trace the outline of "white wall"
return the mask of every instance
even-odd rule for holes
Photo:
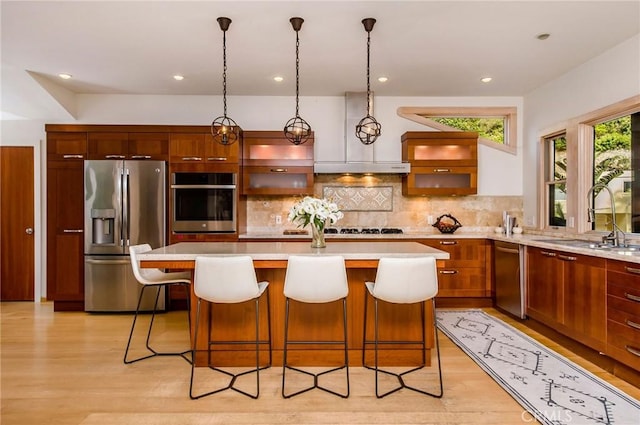
[[[539,225],[540,219],[537,215],[537,176],[538,146],[542,131],[564,121],[631,97],[640,94],[640,34],[639,34],[572,70],[555,80],[535,90],[524,97],[524,144],[525,148],[523,169],[524,185],[524,215],[525,225]]]

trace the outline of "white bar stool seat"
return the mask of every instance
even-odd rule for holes
[[[228,385],[214,390],[194,395],[195,361],[192,362],[189,394],[191,399],[197,399],[230,389],[252,398],[258,398],[260,389],[259,371],[271,366],[272,358],[269,292],[267,290],[269,281],[258,282],[252,258],[248,256],[224,256],[220,257],[195,257],[194,292],[197,298],[196,321],[192,359],[196,356],[197,338],[200,327],[200,313],[202,300],[210,303],[210,311],[208,327],[207,356],[209,369],[231,377]],[[213,326],[211,313],[215,304],[231,304],[248,302],[253,300],[255,315],[255,340],[212,340],[211,335]],[[234,374],[211,364],[211,347],[216,344],[232,344],[245,345],[249,343],[255,343],[255,368]],[[268,340],[260,340],[259,330],[260,318],[259,300],[265,292],[267,305]],[[252,373],[256,373],[256,388],[255,393],[250,393],[235,386],[237,378]],[[260,345],[268,345],[269,361],[267,365],[260,365]]]
[[[440,399],[443,395],[443,387],[438,336],[435,313],[435,300],[438,290],[436,260],[431,257],[418,257],[416,258],[383,258],[379,261],[375,282],[366,282],[364,316],[364,326],[362,360],[364,367],[375,371],[375,392],[379,399],[404,388]],[[422,339],[418,341],[402,340],[380,340],[378,329],[378,301],[394,304],[412,304],[421,303]],[[432,393],[406,384],[403,377],[408,374],[424,368],[426,364],[426,332],[424,324],[425,318],[425,303],[431,299],[432,304],[433,320],[435,336],[435,341],[438,364],[439,392]],[[402,373],[395,373],[379,368],[378,353],[379,344],[421,344],[422,356],[422,364]],[[379,373],[395,376],[398,380],[399,385],[381,395],[379,391]],[[367,340],[367,307],[369,294],[374,300],[374,340]],[[365,360],[366,346],[374,344],[374,366],[366,365]]]
[[[190,349],[179,352],[159,352],[150,346],[150,341],[159,298],[161,291],[172,285],[182,286],[185,290],[187,302],[187,314],[190,328],[190,294],[191,272],[180,272],[166,273],[159,269],[142,269],[139,265],[138,254],[151,251],[151,246],[147,244],[129,246],[130,259],[134,275],[138,281],[142,286],[132,324],[131,329],[124,356],[124,363],[129,364],[152,357],[159,356],[181,356],[191,364],[191,359],[186,355],[192,352]],[[139,313],[142,300],[147,288],[156,288],[156,294],[154,306],[151,317],[146,339],[146,348],[151,354],[132,359],[128,359],[129,351]]]
[[[346,298],[348,294],[348,286],[344,256],[289,256],[284,285],[284,294],[286,299],[283,362],[282,397],[288,398],[298,395],[316,388],[344,398],[349,397],[349,375],[348,356]],[[289,340],[289,316],[291,300],[301,304],[329,303],[338,301],[342,301],[342,318],[345,338],[341,341],[311,340]],[[340,366],[315,374],[290,365],[287,358],[288,348],[291,344],[295,345],[312,344],[344,345],[344,364]],[[346,368],[346,392],[341,393],[320,385],[318,380],[320,376],[337,371]],[[292,370],[313,377],[313,385],[289,394],[285,390],[287,370]]]

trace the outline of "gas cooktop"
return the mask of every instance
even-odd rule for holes
[[[343,228],[339,229],[335,228],[325,228],[323,233],[330,234],[340,234],[344,235],[357,234],[402,234],[403,230],[399,228]]]

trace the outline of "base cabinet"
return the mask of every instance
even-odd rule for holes
[[[598,351],[604,351],[606,347],[606,313],[603,307],[606,302],[606,261],[600,258],[531,247],[527,247],[527,315],[555,329],[559,332]]]
[[[626,262],[607,260],[607,342],[606,353],[611,357],[635,369],[640,371],[640,265]]]
[[[438,297],[491,297],[491,283],[486,270],[487,252],[487,241],[483,239],[460,239],[444,238],[442,239],[426,239],[419,242],[450,253],[450,259],[445,261],[445,265],[438,268]]]

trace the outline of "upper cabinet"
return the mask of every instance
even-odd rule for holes
[[[313,193],[313,185],[314,141],[313,134],[306,143],[299,145],[294,145],[286,139],[282,131],[246,131],[243,136],[243,149],[242,154],[243,174],[242,195],[286,195],[309,194]]]
[[[84,160],[87,156],[87,132],[67,132],[49,131],[47,128],[47,156],[48,160]]]
[[[478,134],[474,132],[447,132],[432,131],[428,132],[406,132],[401,136],[402,146],[402,160],[411,162],[411,171],[408,175],[403,177],[403,195],[465,195],[477,193],[477,148]]]
[[[169,140],[169,132],[163,132],[154,133],[138,132],[90,132],[88,138],[88,153],[89,159],[99,160],[100,159],[122,159],[145,160],[168,160]]]
[[[238,142],[228,145],[223,145],[214,141],[213,136],[209,133],[200,132],[188,133],[172,133],[170,137],[170,163],[204,163],[208,164],[221,163],[239,163],[240,143]]]

